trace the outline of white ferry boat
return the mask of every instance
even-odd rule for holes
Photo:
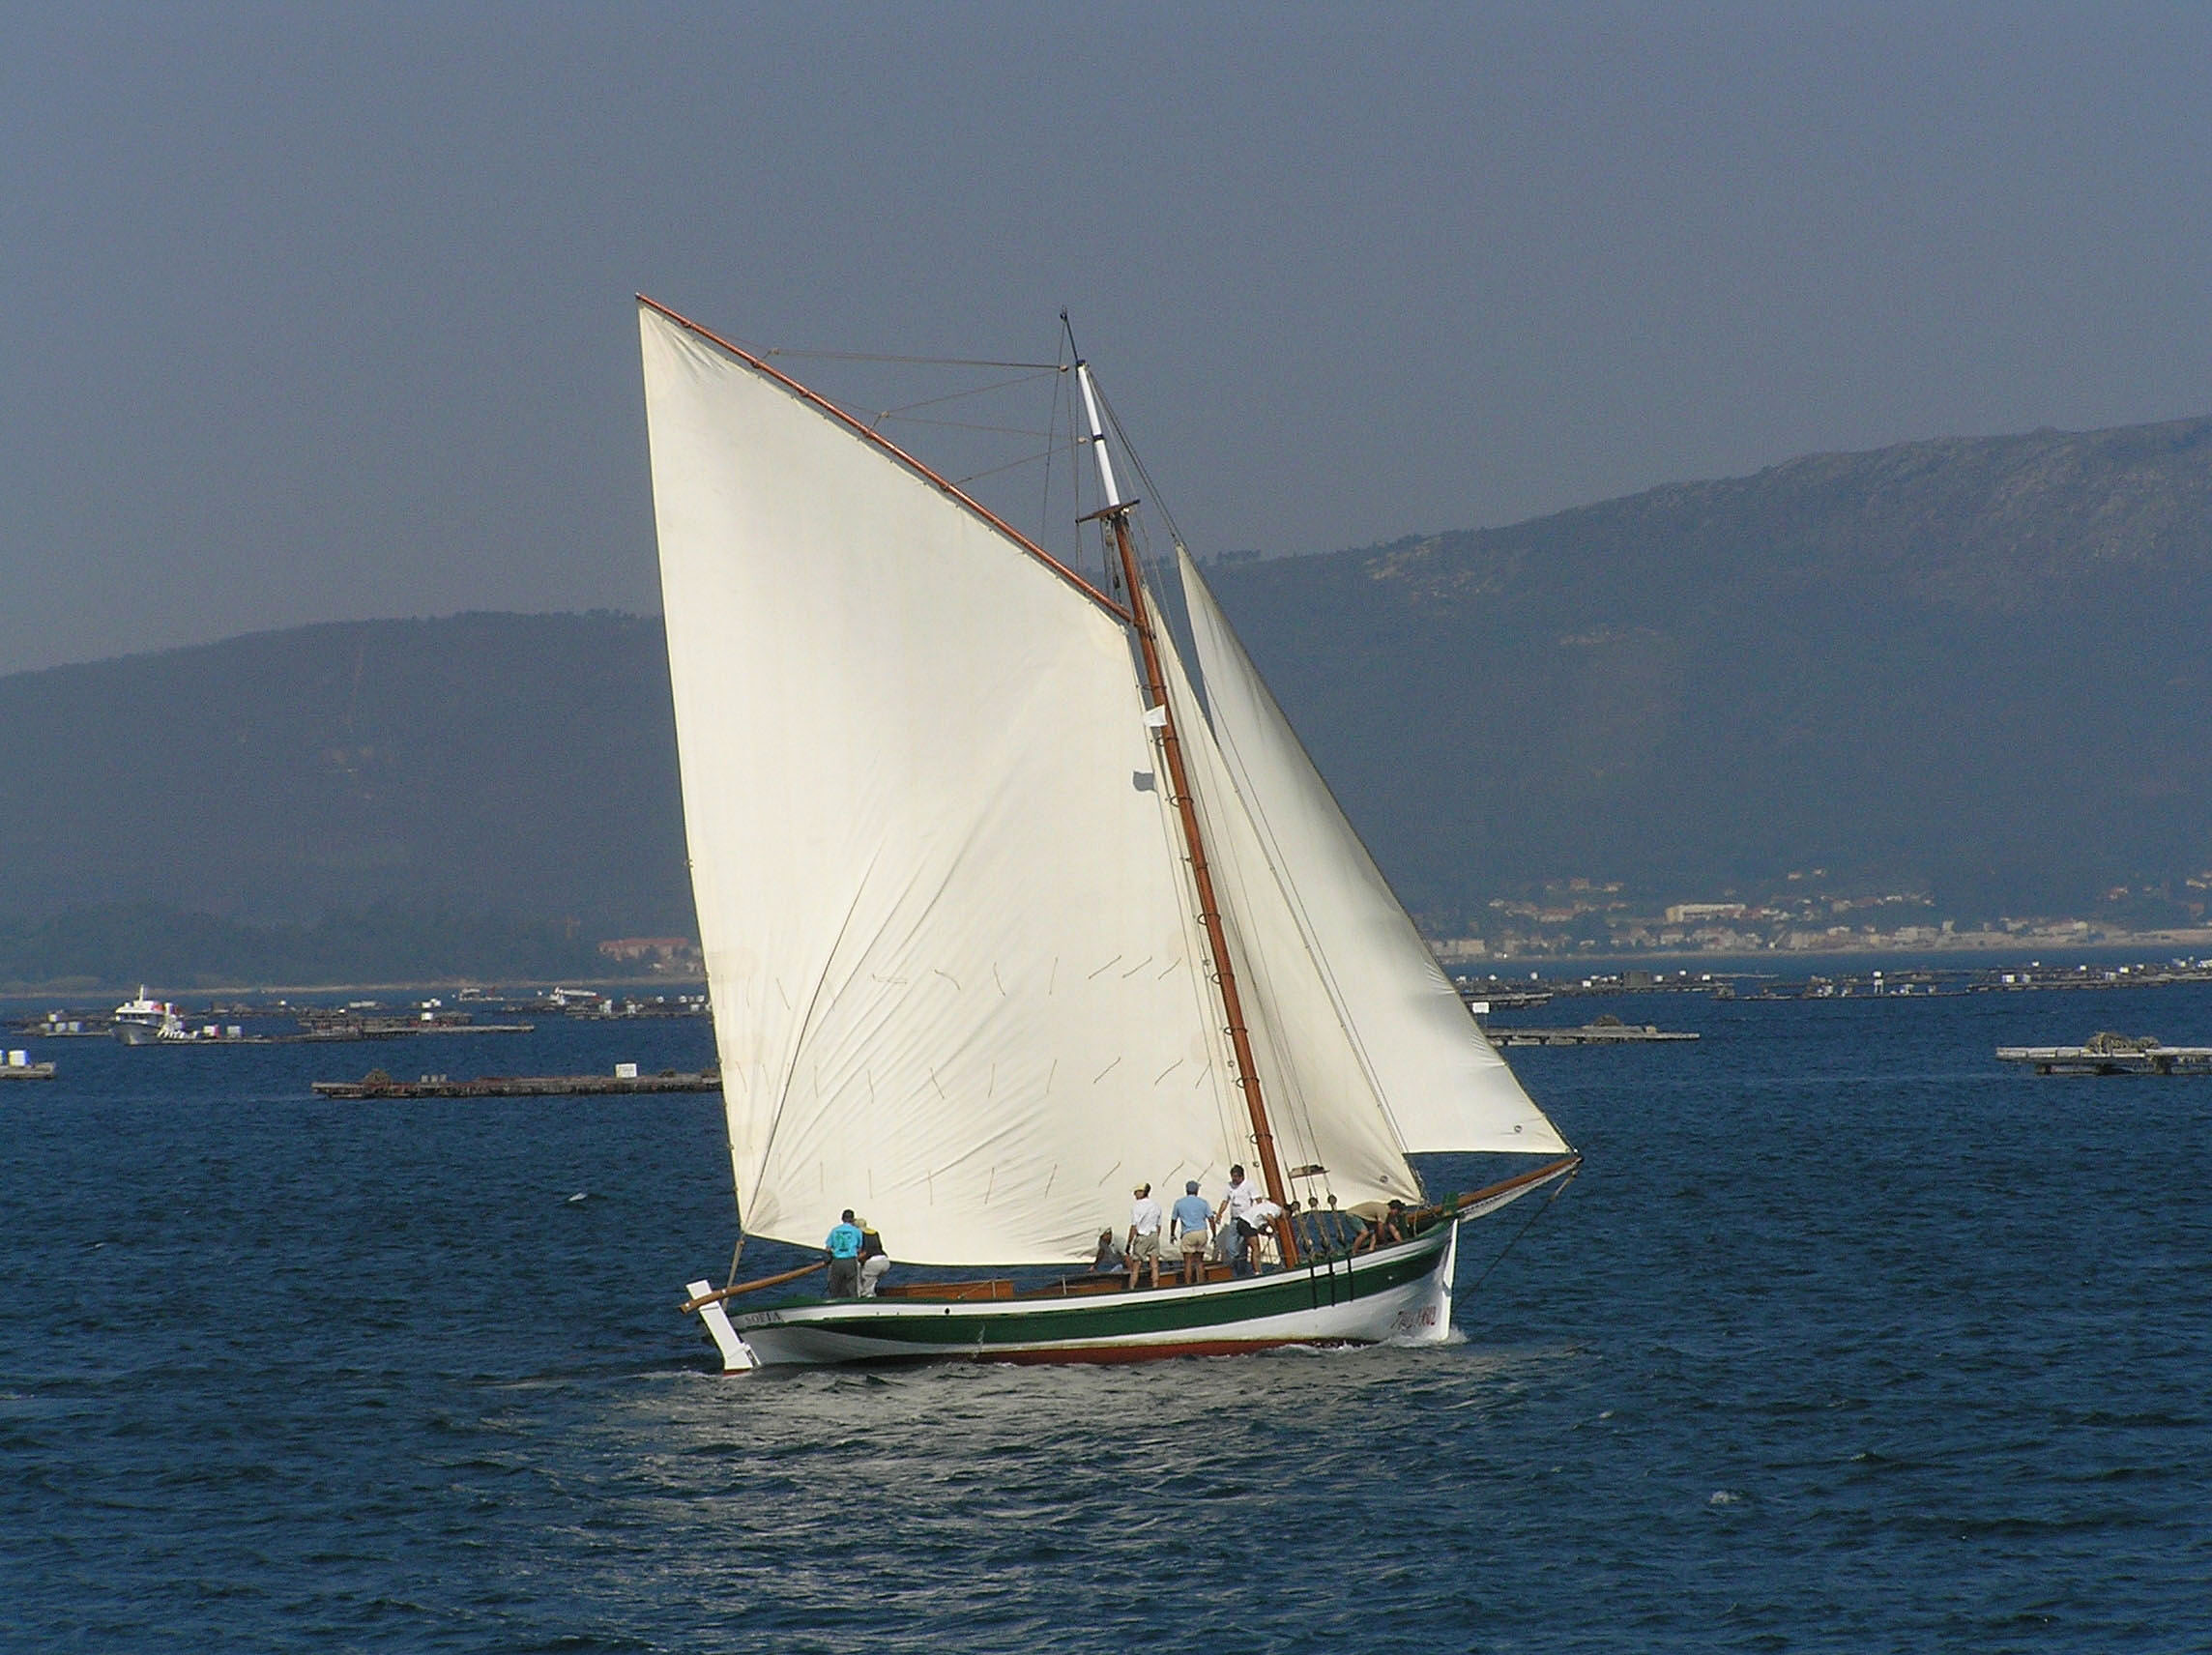
[[[112,1016],[115,1036],[125,1044],[139,1045],[167,1041],[186,1041],[193,1037],[184,1024],[177,1008],[170,1002],[151,1000],[143,983],[136,997],[119,1005]]]

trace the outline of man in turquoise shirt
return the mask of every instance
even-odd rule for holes
[[[829,1260],[828,1293],[830,1297],[856,1297],[859,1290],[859,1256],[864,1235],[856,1224],[853,1209],[845,1209],[840,1223],[830,1232],[825,1241],[825,1250]]]

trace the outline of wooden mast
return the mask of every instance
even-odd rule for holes
[[[1247,1106],[1262,1179],[1268,1199],[1285,1211],[1273,1224],[1285,1266],[1298,1264],[1296,1237],[1288,1216],[1289,1198],[1242,1010],[1238,989],[1171,703],[1167,693],[1152,619],[1146,600],[1128,520],[1134,503],[1120,500],[1087,364],[1079,359],[1075,365],[1091,429],[1091,439],[1108,505],[1093,515],[1106,521],[1114,537],[1127,595],[1128,614],[1140,645],[1150,705],[1160,719],[1160,744],[1199,902],[1199,916],[1208,943],[1237,1069],[1237,1081]]]

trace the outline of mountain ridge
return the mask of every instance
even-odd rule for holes
[[[37,916],[73,905],[147,901],[263,923],[309,919],[333,909],[444,899],[582,922],[600,931],[673,934],[691,925],[664,651],[658,620],[613,614],[508,616],[477,612],[437,620],[329,623],[0,678],[0,915]]]
[[[2084,912],[2109,886],[2172,881],[2212,861],[2212,417],[2097,431],[1953,439],[1795,458],[1741,478],[1672,484],[1500,528],[1428,536],[1319,556],[1209,565],[1207,574],[1315,758],[1402,895],[1434,931],[1458,934],[1497,900],[1575,877],[1617,880],[1677,899],[1755,886],[1817,863],[1839,879],[1914,884],[1954,914]],[[32,920],[75,906],[149,902],[267,925],[397,903],[574,924],[580,935],[693,935],[664,648],[656,617],[470,614],[436,620],[336,623],[0,677],[0,917]]]
[[[1961,909],[2085,903],[2101,885],[2211,863],[2212,754],[2204,737],[2212,679],[2188,628],[2212,600],[2212,418],[2091,432],[1943,440],[1787,461],[1745,478],[1674,484],[1499,529],[1460,532],[1303,559],[1220,566],[1208,573],[1294,721],[1412,906],[1449,926],[1481,906],[1480,886],[1603,874],[1683,890],[1768,879],[1812,861],[1934,884]],[[2050,785],[2113,748],[2151,761],[2103,775],[2116,808],[2102,814]],[[1376,807],[1392,778],[1419,777],[1421,813]]]

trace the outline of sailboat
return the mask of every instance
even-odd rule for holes
[[[729,1373],[769,1365],[929,1358],[1092,1362],[1448,1336],[1461,1227],[1568,1177],[1580,1162],[1475,1025],[1302,748],[1186,551],[1175,550],[1197,672],[1186,662],[1143,565],[1087,363],[1072,363],[1105,506],[1091,514],[1107,571],[1094,582],[871,428],[756,355],[640,295],[639,315],[655,517],[688,850],[719,1059],[741,1234],[811,1249],[853,1207],[888,1239],[903,1279],[873,1297],[739,1298],[807,1270],[687,1291]],[[1155,1289],[1070,1272],[1127,1213],[1134,1186],[1219,1193],[1237,1163],[1264,1192],[1251,1274],[1199,1262]],[[1409,1158],[1427,1151],[1490,1151],[1548,1157],[1502,1183],[1433,1201]],[[913,1266],[965,1273],[913,1282]]]

